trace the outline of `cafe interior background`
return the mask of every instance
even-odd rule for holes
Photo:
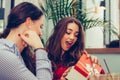
[[[49,5],[47,1],[53,1],[54,3],[56,2],[57,4],[54,4],[54,7],[56,7],[55,5],[59,4],[60,2],[63,3],[63,1],[66,2],[64,1],[68,2],[67,5],[70,5],[71,1],[72,2],[80,1],[81,3],[80,5],[82,10],[83,10],[86,15],[84,19],[89,20],[87,21],[92,20],[100,22],[100,24],[96,23],[98,22],[90,23],[89,22],[89,27],[85,29],[85,47],[88,52],[89,53],[98,57],[99,61],[99,62],[103,67],[106,73],[108,72],[108,69],[106,67],[106,63],[105,65],[104,58],[106,61],[108,66],[111,73],[118,72],[119,74],[120,70],[120,62],[119,64],[120,58],[120,48],[106,48],[106,44],[107,46],[111,41],[115,40],[119,40],[120,28],[120,1],[118,0],[0,0],[0,34],[4,30],[7,23],[7,17],[11,9],[16,5],[20,3],[25,1],[30,2],[36,5],[37,6],[41,9],[45,9],[43,10],[48,11],[51,9],[47,6]],[[42,36],[43,43],[45,44],[45,43],[50,35],[54,26],[54,22],[52,18],[48,18],[50,14],[50,12],[47,12],[45,16],[45,18],[43,30],[43,35],[45,36]],[[40,7],[41,6],[44,8],[40,8]]]

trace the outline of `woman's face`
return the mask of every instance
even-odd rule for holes
[[[77,24],[73,22],[74,23],[70,23],[67,25],[67,29],[66,32],[63,36],[61,40],[61,48],[62,46],[63,51],[68,51],[74,44],[77,40],[77,39],[79,32],[79,28]]]
[[[43,21],[44,17],[42,16],[37,20],[33,21],[32,28],[31,29],[37,33],[37,34],[41,36],[42,34]]]

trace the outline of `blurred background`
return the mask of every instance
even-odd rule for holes
[[[39,7],[39,8],[45,12],[45,19],[44,23],[42,40],[44,44],[44,46],[46,42],[52,32],[52,30],[57,22],[62,18],[69,16],[72,16],[80,20],[83,25],[83,26],[85,33],[85,47],[88,51],[88,52],[97,56],[105,70],[107,73],[107,70],[103,60],[105,58],[108,64],[111,71],[112,72],[120,72],[120,66],[119,62],[120,58],[120,48],[119,50],[120,44],[120,5],[120,1],[118,0],[0,0],[0,33],[2,33],[6,26],[7,22],[7,17],[11,9],[16,5],[22,2],[26,2],[24,1],[30,2],[34,4]],[[107,49],[106,51],[106,47],[108,48],[110,47],[116,49]],[[100,53],[99,51],[100,49]],[[92,50],[94,51],[91,51]]]

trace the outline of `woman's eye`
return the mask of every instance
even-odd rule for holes
[[[78,35],[75,35],[75,37],[78,37]]]
[[[65,32],[68,34],[70,34],[70,32]]]
[[[76,32],[75,37],[78,37],[78,33],[77,34]]]

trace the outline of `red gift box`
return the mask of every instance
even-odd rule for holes
[[[91,61],[90,57],[87,56],[86,52],[84,52],[78,61],[72,68],[66,77],[66,79],[71,80],[85,80],[89,79],[89,75],[96,74],[104,74],[104,70],[102,69],[101,65],[94,63]]]
[[[90,57],[87,57],[86,53],[83,53],[79,60],[74,67],[75,71],[76,70],[85,77],[88,77],[86,76],[93,74],[91,73],[98,74],[99,72],[99,75],[102,69],[102,67],[98,64],[91,62],[91,61]]]

